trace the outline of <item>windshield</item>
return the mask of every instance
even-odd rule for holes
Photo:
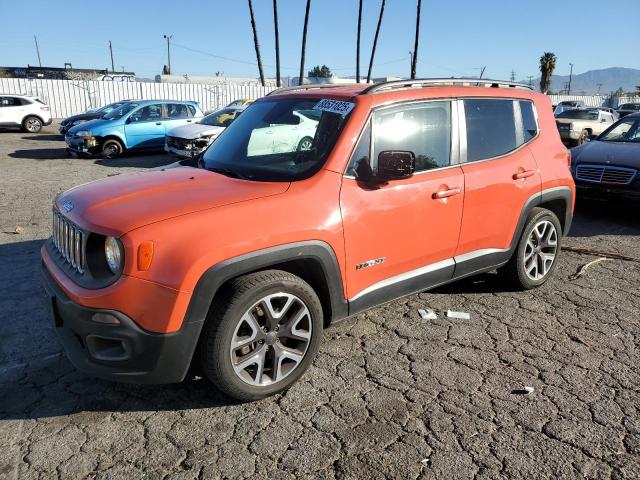
[[[640,104],[636,104],[628,103],[629,104],[624,104],[619,107],[617,107],[621,110],[640,110]]]
[[[199,123],[210,126],[214,126],[227,127],[236,117],[240,111],[240,110],[232,108],[224,108],[206,116],[199,121]]]
[[[127,103],[113,110],[103,117],[104,119],[109,120],[113,120],[121,118],[124,115],[131,111],[139,105],[136,103]]]
[[[556,116],[559,118],[576,119],[585,120],[598,120],[598,111],[576,110],[568,110],[570,111],[565,111]]]
[[[640,142],[640,119],[634,118],[630,119],[628,118],[624,118],[613,125],[599,136],[596,140],[615,142]]]
[[[116,102],[118,103],[114,103],[106,105],[96,110],[96,113],[101,113],[106,114],[118,108],[124,104],[123,102]]]
[[[231,176],[259,181],[293,181],[308,178],[321,168],[334,145],[345,122],[345,117],[339,114],[325,111],[318,111],[319,116],[314,112],[316,119],[306,113],[318,104],[318,99],[270,99],[251,104],[207,150],[203,158],[204,168]]]

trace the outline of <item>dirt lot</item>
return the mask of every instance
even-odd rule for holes
[[[137,156],[121,160],[100,161],[65,158],[62,138],[50,127],[39,135],[0,131],[0,319],[3,331],[0,341],[0,477],[5,478],[317,478],[640,478],[640,262],[608,261],[591,266],[584,276],[572,282],[568,277],[593,257],[564,252],[554,279],[531,293],[506,291],[491,274],[400,300],[329,327],[320,353],[311,370],[286,394],[251,404],[237,404],[217,393],[205,380],[166,386],[119,385],[89,378],[75,371],[62,354],[51,327],[39,283],[39,247],[50,231],[50,204],[55,194],[79,183],[170,162],[164,155]],[[567,245],[614,251],[640,258],[640,223],[637,205],[626,209],[581,202]],[[471,320],[446,320],[441,313],[449,308],[471,312]],[[416,310],[427,306],[440,312],[438,321],[423,321]],[[512,392],[530,384],[536,391],[528,397]],[[12,233],[18,225],[25,230],[20,234]]]

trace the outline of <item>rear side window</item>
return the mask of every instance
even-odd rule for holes
[[[483,160],[503,155],[517,148],[515,116],[514,115],[514,104],[513,100],[493,99],[470,99],[464,101],[466,121],[467,151],[467,162]]]
[[[169,119],[180,119],[187,118],[192,116],[186,104],[167,104],[167,114]]]
[[[416,161],[416,171],[423,171],[448,166],[450,162],[451,138],[451,103],[447,101],[434,101],[425,103],[401,105],[376,111],[373,118],[374,166],[374,172],[377,166],[377,159],[381,151],[410,151],[414,153]]]
[[[524,138],[524,143],[526,143],[532,139],[537,135],[538,131],[536,117],[533,106],[533,102],[523,101],[519,101],[520,109],[522,117],[523,132]]]

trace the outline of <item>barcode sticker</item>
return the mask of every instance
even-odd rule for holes
[[[345,116],[351,112],[355,105],[353,102],[344,101],[328,99],[323,99],[318,102],[313,108],[315,110],[319,110],[338,114],[342,116]]]

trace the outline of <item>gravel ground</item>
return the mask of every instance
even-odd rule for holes
[[[327,478],[621,478],[640,479],[640,307],[640,263],[616,260],[597,263],[576,281],[568,278],[593,257],[564,251],[554,278],[534,292],[508,292],[489,274],[400,300],[329,327],[318,358],[302,380],[285,394],[250,404],[238,404],[218,394],[205,380],[165,386],[121,385],[89,378],[75,371],[62,354],[51,328],[39,281],[39,246],[49,234],[51,200],[56,193],[83,182],[171,162],[163,154],[108,161],[69,159],[64,156],[64,145],[53,126],[37,135],[0,131],[0,317],[4,332],[0,340],[0,478],[9,478]],[[580,203],[567,245],[613,251],[640,259],[640,223],[635,205],[626,210],[595,203]],[[470,320],[447,320],[443,314],[448,308],[472,313]],[[422,321],[416,309],[428,307],[439,311],[439,320]],[[526,385],[536,388],[530,396],[516,393]],[[24,232],[13,234],[18,225]]]

